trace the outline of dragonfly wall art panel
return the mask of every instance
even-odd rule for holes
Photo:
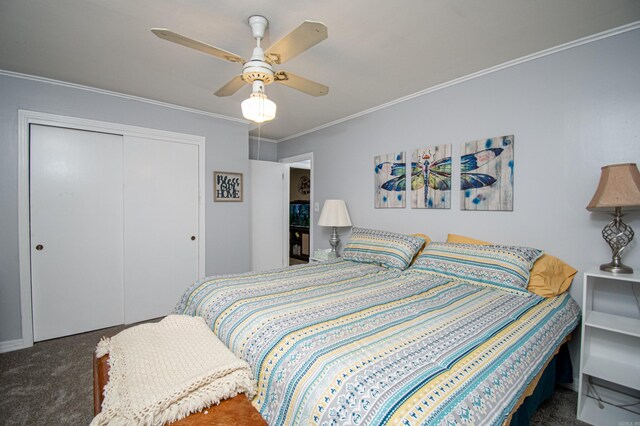
[[[374,156],[374,179],[375,183],[374,208],[406,208],[406,164],[404,152]]]
[[[451,205],[451,144],[444,145],[439,145],[417,150],[413,152],[411,165],[411,198],[412,208],[450,209]]]
[[[464,143],[461,147],[460,181],[461,197],[461,210],[504,211],[513,211],[514,159],[514,135],[508,135]]]

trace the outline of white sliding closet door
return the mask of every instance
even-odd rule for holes
[[[124,136],[124,175],[125,187],[124,196],[125,212],[124,216],[125,290],[125,322],[130,323],[166,315],[172,311],[184,290],[198,278],[198,175],[198,145]]]
[[[123,149],[122,136],[38,125],[30,125],[30,187],[32,303],[34,340],[39,341],[101,328],[123,323]]]

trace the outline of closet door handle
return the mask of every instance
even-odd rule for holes
[[[43,245],[39,244],[37,245],[36,246],[36,250],[39,251],[43,250],[44,246],[43,248]]]
[[[196,238],[195,236],[191,236],[191,238],[189,238],[193,241],[197,239]]]

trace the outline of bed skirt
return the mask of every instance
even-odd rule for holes
[[[554,393],[556,384],[568,384],[573,382],[573,374],[572,365],[568,349],[568,343],[564,342],[560,347],[557,354],[551,359],[540,375],[537,384],[530,395],[526,397],[520,406],[512,415],[508,424],[512,426],[529,426],[531,417],[542,403],[551,397]]]

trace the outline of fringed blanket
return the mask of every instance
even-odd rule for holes
[[[93,420],[91,425],[118,424],[138,424],[159,425],[178,420],[211,405],[244,392],[251,398],[255,395],[255,384],[248,364],[234,355],[209,329],[202,318],[177,315],[170,315],[158,323],[144,324],[127,329],[112,338],[104,338],[99,342],[96,352],[97,358],[109,353],[110,377],[104,391],[102,410]]]

